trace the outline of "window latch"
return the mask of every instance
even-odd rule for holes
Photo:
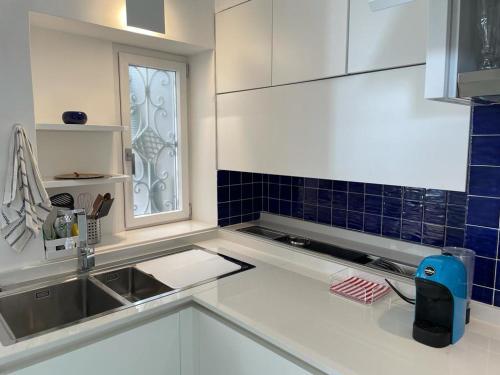
[[[135,155],[132,150],[131,148],[125,148],[125,161],[130,162],[131,162],[131,171],[132,175],[135,175]]]

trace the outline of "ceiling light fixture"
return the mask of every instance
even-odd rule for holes
[[[165,34],[165,19],[164,0],[126,0],[126,20],[127,26],[148,30],[155,32]]]

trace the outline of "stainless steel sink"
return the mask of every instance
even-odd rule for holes
[[[123,261],[108,264],[89,273],[81,274],[70,274],[42,279],[24,283],[6,285],[0,293],[0,342],[4,345],[10,345],[23,340],[107,314],[136,305],[153,298],[157,298],[215,280],[216,278],[204,280],[197,284],[190,285],[180,289],[174,289],[162,283],[153,277],[135,268],[138,263],[194,249],[209,250],[191,245],[176,249],[171,249],[153,256],[143,256]],[[227,273],[218,277],[224,277],[253,268],[254,266],[226,256],[217,254],[222,257],[241,266],[239,271]]]
[[[37,289],[7,296],[0,298],[0,313],[10,339],[14,341],[46,331],[64,326],[101,313],[123,306],[120,301],[100,288],[88,278],[84,277]]]
[[[126,268],[117,270],[96,275],[94,277],[114,291],[131,302],[135,302],[159,295],[174,291],[174,289],[160,282],[151,276],[133,267],[128,267]]]

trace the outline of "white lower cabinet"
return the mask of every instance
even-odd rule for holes
[[[190,358],[194,365],[188,374],[183,371],[183,375],[261,375],[265,374],[300,375],[315,373],[314,369],[306,369],[305,365],[288,359],[261,343],[231,327],[217,318],[194,309],[190,312],[193,326],[191,330],[193,341],[193,351]]]
[[[180,345],[179,312],[107,338],[103,340],[20,370],[14,373],[20,375],[54,375],[59,374],[78,375],[101,374],[112,375],[116,374],[127,375],[147,374],[152,375],[180,375]]]
[[[228,325],[223,321],[192,307],[118,334],[17,371],[16,375],[53,375],[57,374],[86,375],[92,374],[121,375],[135,375],[139,374],[158,375],[257,375],[267,374],[296,375],[315,374],[316,370],[284,354]]]

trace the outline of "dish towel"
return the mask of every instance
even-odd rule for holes
[[[389,292],[389,286],[383,285],[357,277],[353,276],[344,281],[335,284],[330,287],[331,292],[361,303],[370,304],[381,298]]]
[[[9,150],[9,158],[0,218],[1,230],[3,236],[8,243],[15,251],[20,252],[24,249],[29,241],[40,233],[43,224],[52,208],[51,202],[43,184],[31,144],[22,126],[16,123],[12,132]]]

